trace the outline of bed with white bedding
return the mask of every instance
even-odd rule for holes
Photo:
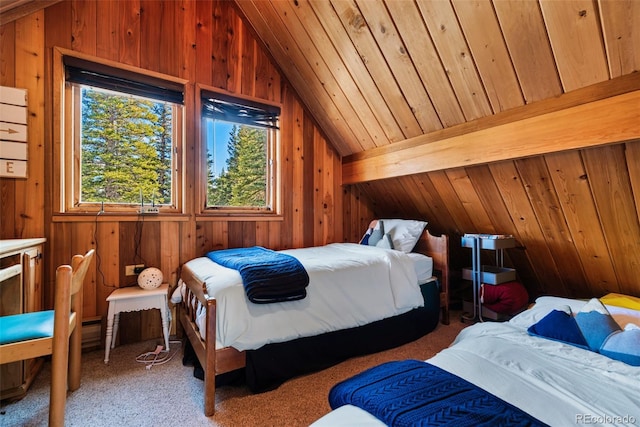
[[[443,322],[448,322],[448,236],[434,237],[425,230],[411,254],[379,247],[349,243],[338,243],[319,247],[280,251],[293,256],[303,264],[309,278],[306,297],[300,300],[265,304],[249,303],[238,271],[215,264],[209,258],[201,257],[185,263],[182,268],[180,286],[183,301],[179,317],[198,359],[204,370],[205,390],[205,414],[210,415],[214,412],[215,375],[246,367],[251,363],[251,370],[262,369],[255,361],[256,354],[268,354],[266,358],[287,366],[291,364],[286,358],[297,359],[288,344],[296,345],[311,342],[315,348],[329,349],[333,347],[340,358],[350,357],[353,353],[343,352],[342,348],[358,342],[358,332],[364,328],[363,340],[368,341],[386,325],[402,330],[408,329],[407,339],[417,339],[416,333],[425,334],[435,327],[441,310]],[[427,287],[435,290],[426,303],[423,296]],[[425,316],[436,321],[425,330],[425,325],[419,325],[419,333],[413,324],[432,323]],[[367,351],[387,348],[367,345]],[[318,353],[307,348],[301,354]],[[337,363],[341,359],[330,359],[327,363]],[[396,340],[387,345],[400,345]],[[439,275],[439,281],[435,280],[434,273]],[[385,339],[375,339],[383,344]]]
[[[479,323],[464,329],[449,348],[442,351],[426,362],[471,383],[524,412],[543,424],[558,426],[582,424],[613,425],[640,425],[640,366],[636,366],[575,345],[529,333],[529,327],[544,323],[552,311],[568,308],[574,315],[584,309],[586,301],[541,296],[532,308],[518,315],[506,323]],[[313,424],[314,427],[365,426],[386,425],[382,421],[357,406],[347,404],[337,408]],[[617,333],[633,331],[640,326],[640,311],[614,306],[604,305],[621,328]],[[635,347],[630,349],[636,363],[640,342],[636,333],[629,341]],[[482,424],[475,420],[474,425]]]
[[[200,257],[186,263],[185,267],[194,272],[205,284],[208,295],[216,299],[219,319],[216,330],[217,348],[232,347],[240,351],[260,348],[264,345],[358,326],[401,314],[425,305],[419,286],[433,280],[433,259],[421,253],[405,254],[401,252],[350,243],[337,243],[324,246],[280,251],[295,256],[305,267],[310,279],[307,297],[300,300],[269,304],[248,304],[239,271],[219,265],[206,257]],[[200,304],[197,320],[201,333],[206,333],[205,311]],[[181,288],[184,295],[187,286],[182,281]]]

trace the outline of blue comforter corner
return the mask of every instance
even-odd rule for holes
[[[332,409],[348,404],[360,407],[390,426],[507,426],[542,426],[546,425],[523,411],[465,380],[436,366],[417,360],[387,362],[369,369],[334,386],[329,395],[329,402]]]
[[[249,300],[260,304],[298,300],[306,297],[306,288],[309,283],[309,276],[300,261],[292,256],[261,247],[256,247],[228,249],[209,252],[206,256],[220,265],[237,270],[242,278],[245,291]]]

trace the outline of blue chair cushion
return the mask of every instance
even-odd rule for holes
[[[41,338],[53,337],[54,323],[54,310],[41,311],[0,317],[0,345],[24,341]]]

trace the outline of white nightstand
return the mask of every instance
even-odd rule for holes
[[[169,350],[169,319],[170,315],[167,300],[168,284],[163,284],[156,289],[146,290],[136,286],[116,289],[106,299],[109,304],[107,322],[105,349],[105,365],[109,360],[110,348],[114,348],[119,324],[119,314],[122,312],[128,312],[152,309],[159,309],[161,314],[164,339],[165,341],[165,349]]]

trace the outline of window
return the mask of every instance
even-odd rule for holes
[[[201,90],[202,121],[201,132],[205,158],[203,162],[206,176],[204,204],[205,210],[227,213],[263,213],[268,214],[277,213],[277,176],[277,148],[280,107],[228,95],[212,91]]]
[[[136,212],[142,203],[155,205],[165,212],[180,210],[181,193],[180,155],[182,144],[184,86],[177,82],[96,63],[70,56],[63,56],[64,84],[65,165],[62,196],[64,211],[92,211],[105,206],[113,211]]]

